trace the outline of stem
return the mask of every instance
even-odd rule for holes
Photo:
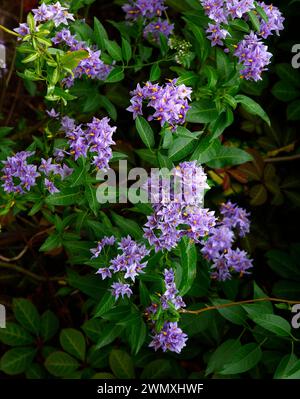
[[[36,274],[15,264],[11,264],[5,263],[0,261],[0,267],[16,271],[23,274],[28,276],[37,281],[43,282],[50,281],[60,281],[64,279],[63,277],[51,277],[49,278],[42,276]]]
[[[12,35],[19,37],[20,37],[22,36],[17,33],[7,28],[0,24],[0,29],[1,29],[6,32]]]
[[[296,301],[289,300],[277,298],[267,297],[263,298],[259,298],[250,300],[246,300],[217,305],[213,306],[208,306],[208,307],[197,310],[186,310],[184,309],[180,311],[180,313],[193,314],[200,314],[207,311],[214,310],[222,309],[224,308],[231,307],[244,304],[249,304],[259,302],[267,301],[274,302],[278,302],[290,304],[299,304],[300,300]]]
[[[277,162],[292,161],[300,159],[300,154],[296,154],[291,156],[286,156],[274,158],[268,158],[264,159],[264,162],[267,163]]]

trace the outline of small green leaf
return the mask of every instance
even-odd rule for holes
[[[179,137],[175,138],[171,147],[168,152],[168,157],[173,161],[179,161],[186,157],[188,155],[193,151],[195,144],[195,139],[191,138],[183,137]]]
[[[123,68],[121,67],[114,67],[109,74],[105,81],[107,83],[113,83],[118,82],[124,79],[125,74],[124,76]]]
[[[6,345],[15,346],[29,345],[33,343],[34,339],[24,328],[17,324],[12,322],[8,322],[5,328],[0,328],[0,341]]]
[[[179,286],[180,295],[185,295],[190,289],[193,283],[196,276],[197,266],[197,253],[196,248],[194,243],[190,241],[186,236],[181,240],[180,245],[181,262],[182,270],[182,274],[180,288]]]
[[[187,122],[196,123],[208,123],[213,121],[217,119],[219,115],[219,113],[216,108],[216,107],[212,101],[204,100],[199,100],[201,101],[193,102],[191,105],[191,109],[188,111],[186,119]]]
[[[113,212],[111,212],[112,216],[112,219],[125,235],[129,235],[134,238],[136,239],[140,239],[142,237],[143,233],[142,229],[141,228],[138,223],[133,220],[125,218]]]
[[[120,326],[120,325],[108,323],[100,332],[100,333],[96,346],[97,350],[113,342],[116,338],[122,334],[124,327]]]
[[[254,29],[259,32],[260,30],[260,24],[259,20],[257,16],[253,11],[250,11],[247,13],[252,24]]]
[[[152,65],[150,72],[150,76],[149,80],[152,81],[156,81],[160,78],[161,74],[161,70],[158,63],[156,63]]]
[[[60,62],[62,67],[68,69],[68,70],[72,70],[76,68],[80,62],[82,60],[89,57],[89,53],[85,50],[79,50],[75,51],[69,52],[67,54],[62,57],[61,56]]]
[[[235,100],[239,103],[241,103],[244,109],[251,114],[256,115],[257,115],[262,119],[270,126],[271,124],[270,120],[267,114],[263,109],[257,102],[250,98],[244,95],[236,95]]]
[[[61,351],[55,351],[48,356],[45,363],[45,366],[49,373],[57,377],[67,377],[77,370],[79,366],[79,362],[73,358],[73,357],[66,353]]]
[[[45,311],[41,317],[41,326],[40,333],[43,340],[46,341],[50,340],[56,333],[59,327],[59,321],[55,314],[52,311],[48,310],[46,311]]]
[[[98,47],[102,50],[106,49],[105,48],[105,38],[107,41],[108,37],[106,31],[101,22],[95,17],[94,18],[94,39]]]
[[[132,51],[130,43],[123,37],[122,38],[122,52],[124,60],[128,63],[130,60],[132,56]]]
[[[220,372],[220,374],[225,375],[230,375],[243,373],[255,367],[260,360],[262,355],[262,353],[259,345],[255,343],[250,343],[241,347],[232,357],[230,362],[224,365],[223,369]]]
[[[74,356],[78,359],[82,361],[85,359],[85,355],[86,347],[85,339],[82,333],[79,331],[75,329],[71,328],[66,328],[61,331],[60,336],[60,341],[61,345],[65,351]]]
[[[210,374],[214,372],[218,372],[222,370],[223,366],[230,361],[230,360],[241,347],[240,341],[239,340],[229,339],[221,344],[214,352],[210,357],[208,363],[206,371],[206,375]]]
[[[112,350],[109,357],[109,361],[110,367],[114,374],[117,378],[126,379],[130,379],[135,378],[134,368],[132,359],[131,358],[125,351],[119,350]]]
[[[0,369],[4,372],[9,375],[16,375],[25,372],[31,363],[36,353],[36,349],[30,348],[23,348],[14,348],[9,350],[2,356],[0,364]]]
[[[157,359],[147,364],[143,370],[140,378],[143,379],[153,379],[164,378],[169,377],[172,372],[172,367],[170,361],[166,359]]]
[[[38,335],[40,331],[40,317],[38,312],[36,308],[30,300],[24,299],[13,299],[13,311],[16,318],[19,323],[26,329],[36,335]]]
[[[261,314],[253,317],[251,317],[254,322],[267,330],[272,332],[277,335],[282,337],[286,337],[290,336],[291,332],[291,326],[289,322],[281,317],[277,315],[271,314]]]
[[[109,39],[104,39],[105,47],[108,52],[113,59],[114,60],[118,61],[122,61],[122,51],[120,46],[114,41],[108,40]]]
[[[153,148],[155,144],[155,140],[153,131],[150,125],[143,117],[139,116],[136,119],[136,127],[139,134],[144,144],[145,144],[147,148]]]
[[[77,203],[80,196],[80,190],[78,187],[74,188],[69,187],[57,193],[51,195],[46,198],[46,203],[50,205],[63,206],[71,205]]]

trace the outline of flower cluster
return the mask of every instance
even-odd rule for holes
[[[267,70],[266,66],[270,64],[270,60],[273,54],[267,51],[268,47],[262,43],[262,42],[252,31],[250,34],[245,36],[243,40],[238,44],[236,49],[234,55],[238,57],[240,63],[243,67],[241,71],[241,76],[247,80],[252,80],[257,81],[261,79],[261,75],[263,71]]]
[[[145,38],[151,37],[155,42],[159,42],[159,37],[161,33],[168,38],[173,31],[174,25],[169,23],[167,20],[162,20],[161,17],[163,13],[167,8],[164,4],[164,0],[129,0],[129,4],[126,4],[122,7],[124,12],[126,12],[126,19],[130,21],[135,21],[141,17],[144,24],[146,24],[145,28],[143,33]]]
[[[12,192],[20,194],[24,194],[29,191],[32,187],[36,185],[36,179],[43,173],[45,177],[44,182],[44,187],[52,194],[60,191],[54,185],[53,181],[56,176],[60,176],[61,180],[63,180],[71,174],[73,170],[63,163],[63,165],[52,163],[52,157],[46,160],[42,158],[39,168],[33,164],[28,164],[27,159],[32,156],[35,152],[22,151],[17,153],[13,157],[8,157],[6,161],[3,161],[4,167],[2,170],[4,175],[0,178],[4,181],[3,186],[5,192],[11,193]]]
[[[174,127],[179,124],[184,124],[187,112],[190,108],[188,102],[191,98],[192,89],[183,84],[176,86],[177,79],[174,79],[162,86],[147,81],[143,88],[138,84],[136,89],[130,93],[132,97],[130,101],[132,105],[126,109],[133,113],[134,120],[139,115],[143,115],[143,101],[148,101],[148,107],[154,108],[155,113],[147,118],[149,121],[154,119],[159,121],[162,127],[166,123]]]
[[[249,215],[245,210],[228,201],[226,204],[221,205],[220,211],[222,218],[218,224],[211,230],[209,237],[202,241],[203,246],[202,253],[207,260],[212,261],[212,277],[220,281],[224,281],[231,278],[231,273],[234,272],[240,273],[241,275],[249,273],[248,271],[252,266],[252,260],[249,259],[247,253],[239,249],[232,249],[235,233],[240,237],[244,237],[246,233],[248,233],[250,228]]]
[[[185,344],[187,337],[177,325],[177,322],[165,322],[162,328],[158,333],[156,330],[156,326],[154,318],[158,310],[158,305],[164,310],[169,309],[171,305],[177,310],[179,310],[186,306],[181,296],[178,295],[178,291],[175,284],[175,277],[173,269],[165,269],[164,274],[164,282],[166,290],[160,298],[160,305],[154,303],[146,309],[146,315],[151,322],[153,334],[152,340],[149,346],[157,350],[161,347],[164,352],[168,350],[178,353],[180,353]]]
[[[37,166],[27,162],[27,158],[31,157],[35,152],[22,151],[15,154],[14,156],[8,157],[6,161],[2,161],[4,165],[2,171],[4,175],[1,178],[4,182],[2,186],[6,192],[10,193],[12,192],[20,194],[24,194],[26,191],[30,191],[31,187],[35,185],[37,177],[41,175],[37,171]]]
[[[105,80],[112,69],[112,66],[107,65],[100,59],[101,51],[97,49],[91,48],[83,41],[78,41],[75,36],[71,34],[70,29],[64,28],[55,35],[52,39],[53,43],[57,45],[60,44],[64,44],[69,47],[70,51],[85,50],[88,52],[88,56],[79,62],[78,66],[74,69],[73,74],[74,76],[71,75],[64,79],[64,83],[67,87],[71,87],[74,83],[75,78],[82,78],[84,75],[92,79]]]
[[[176,52],[175,57],[175,61],[179,64],[185,66],[186,68],[190,68],[190,64],[193,58],[194,58],[194,54],[192,51],[192,44],[189,42],[181,38],[176,36],[172,36],[168,41],[168,44],[170,48],[175,50]]]
[[[175,247],[183,236],[187,236],[197,242],[203,237],[207,235],[216,222],[216,219],[213,212],[202,207],[204,194],[204,190],[209,188],[206,182],[207,178],[202,168],[196,164],[196,160],[191,162],[182,162],[178,167],[171,171],[171,175],[175,177],[170,186],[170,181],[161,180],[158,188],[154,194],[152,191],[152,183],[151,178],[148,184],[151,184],[151,200],[154,212],[149,216],[144,229],[145,232],[144,237],[148,239],[149,243],[158,251],[165,249],[169,250]],[[165,191],[169,190],[168,196]]]
[[[260,24],[260,29],[258,33],[264,39],[276,32],[279,36],[279,31],[283,29],[284,18],[278,8],[272,5],[267,5],[263,2],[257,2],[257,4],[264,12],[267,18],[266,21],[261,15],[255,11],[256,3],[254,0],[231,0],[227,1],[221,0],[201,0],[204,9],[206,14],[213,22],[208,24],[206,32],[212,46],[224,46],[223,40],[229,35],[228,26],[231,20],[238,18],[243,19],[247,21],[249,18],[248,14],[252,9],[256,12],[258,20]],[[239,59],[240,64],[244,67],[241,72],[241,78],[256,81],[260,79],[262,72],[266,70],[266,66],[270,63],[270,59],[272,54],[267,51],[267,46],[265,46],[254,32],[250,32],[250,34],[245,36],[243,40],[235,46],[236,50],[234,53]],[[227,53],[230,50],[226,49]]]
[[[112,136],[116,129],[116,127],[111,127],[109,123],[110,119],[105,117],[101,120],[93,116],[92,122],[86,124],[85,128],[80,125],[76,125],[74,119],[73,119],[66,116],[62,118],[61,123],[62,128],[65,133],[69,143],[70,152],[75,158],[76,161],[80,156],[87,157],[88,150],[92,154],[94,154],[92,164],[98,168],[104,170],[109,168],[109,160],[111,159],[112,155],[111,145],[116,143],[112,140]]]
[[[118,248],[121,252],[110,261],[109,267],[101,268],[96,273],[101,275],[102,279],[111,278],[113,274],[118,274],[118,278],[122,280],[122,281],[114,282],[111,287],[113,296],[115,296],[117,300],[120,294],[123,298],[125,294],[129,297],[133,294],[129,284],[124,282],[124,280],[130,279],[133,283],[136,277],[143,272],[143,269],[147,266],[147,262],[143,262],[143,260],[149,253],[145,246],[146,245],[136,243],[130,236],[121,239],[121,240],[118,244]],[[97,247],[90,250],[93,255],[93,258],[97,258],[105,245],[114,245],[115,241],[114,237],[106,237],[98,243]]]
[[[64,7],[58,2],[54,4],[47,5],[43,3],[36,9],[32,10],[34,17],[35,23],[41,23],[49,21],[53,21],[55,28],[62,24],[67,25],[69,20],[74,22],[74,15],[68,12],[68,8]],[[21,23],[18,28],[16,28],[13,30],[19,34],[19,35],[24,36],[30,33],[28,25],[25,23]]]
[[[186,346],[186,342],[188,338],[186,334],[179,328],[177,322],[166,322],[162,329],[159,333],[155,333],[152,338],[153,338],[149,346],[154,348],[156,352],[160,348],[165,352],[168,350],[176,353],[180,353],[182,349]]]

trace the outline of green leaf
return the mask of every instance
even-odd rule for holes
[[[156,81],[160,78],[161,74],[161,70],[158,63],[156,63],[152,65],[150,72],[150,76],[149,80],[152,81]]]
[[[226,319],[230,321],[231,323],[239,325],[245,325],[246,319],[247,319],[247,315],[245,311],[242,307],[237,305],[232,307],[224,308],[217,309],[220,314]],[[221,299],[213,299],[212,302],[214,306],[229,303],[233,301]]]
[[[103,314],[107,312],[113,307],[115,303],[115,299],[112,295],[111,292],[106,292],[101,299],[101,300],[97,306],[96,308],[94,317],[99,317],[103,315]]]
[[[180,295],[185,295],[191,288],[193,283],[196,276],[197,266],[197,253],[195,244],[185,237],[181,240],[180,245],[181,262],[182,270],[182,274],[181,281],[179,289]]]
[[[140,378],[143,379],[153,379],[164,378],[169,377],[171,372],[172,372],[172,367],[170,361],[165,359],[159,359],[151,362],[147,364],[143,370]]]
[[[290,336],[291,332],[291,326],[289,322],[281,317],[277,315],[271,314],[261,314],[253,317],[251,317],[254,322],[267,330],[272,332],[277,335],[282,337],[286,337]]]
[[[49,373],[57,377],[67,377],[77,370],[79,366],[79,362],[73,358],[73,357],[66,353],[61,351],[55,351],[48,356],[45,363],[45,366]]]
[[[105,47],[108,52],[113,59],[114,60],[118,61],[122,61],[122,51],[120,46],[114,41],[108,40],[109,39],[104,39]]]
[[[250,343],[241,347],[232,357],[230,362],[224,365],[223,369],[220,372],[220,374],[225,375],[231,375],[236,374],[243,373],[255,367],[260,360],[262,355],[262,353],[259,345],[255,343]]]
[[[135,150],[139,157],[148,163],[153,166],[159,166],[156,152],[152,151],[154,150],[146,149],[138,149],[140,150]]]
[[[130,43],[123,37],[122,38],[122,52],[124,60],[128,63],[130,60],[132,56],[132,51]]]
[[[58,330],[59,326],[59,321],[55,314],[52,311],[49,310],[45,311],[41,317],[41,323],[40,334],[42,338],[44,341],[48,341],[55,335]]]
[[[36,353],[36,349],[30,348],[23,348],[14,348],[9,350],[2,356],[0,364],[0,369],[4,372],[9,375],[16,375],[25,372],[31,363]]]
[[[38,335],[40,331],[40,317],[38,312],[35,306],[29,300],[25,299],[13,299],[13,311],[16,318],[19,323],[26,329],[36,335]]]
[[[191,153],[193,151],[195,144],[195,139],[191,138],[181,137],[177,137],[179,138],[175,138],[171,147],[168,152],[168,156],[173,162],[181,160]]]
[[[153,131],[150,125],[143,117],[139,116],[138,115],[135,122],[137,130],[143,142],[146,146],[148,148],[153,148],[155,144],[155,140]]]
[[[112,219],[114,222],[121,230],[125,235],[129,235],[134,238],[136,239],[140,239],[142,237],[143,233],[142,229],[141,228],[138,223],[133,220],[125,218],[111,211]]]
[[[300,100],[296,100],[289,104],[287,108],[287,119],[293,121],[300,120]]]
[[[134,368],[132,359],[131,358],[125,351],[119,350],[112,350],[109,357],[109,361],[110,367],[116,377],[122,379],[130,379],[135,378]]]
[[[254,29],[259,32],[260,30],[260,23],[258,18],[254,12],[252,11],[251,11],[247,13],[252,24]]]
[[[293,100],[300,96],[300,90],[292,84],[285,81],[279,81],[274,85],[272,89],[272,93],[275,97],[281,101],[288,102]]]
[[[244,95],[236,95],[235,100],[239,103],[241,103],[243,108],[249,113],[255,115],[257,115],[262,119],[271,127],[271,123],[269,118],[267,114],[263,109],[257,102],[250,98]]]
[[[109,74],[105,81],[107,83],[113,83],[118,82],[124,79],[125,74],[124,76],[123,68],[121,67],[114,67]]]
[[[80,190],[77,186],[77,188],[67,188],[57,193],[51,195],[46,198],[46,203],[50,205],[63,206],[71,205],[77,203],[80,196]]]
[[[69,52],[67,54],[62,57],[61,56],[60,62],[62,66],[62,67],[68,70],[72,70],[76,68],[80,62],[82,60],[89,57],[89,53],[85,50],[79,50],[75,51]]]
[[[54,249],[59,248],[62,244],[61,240],[61,236],[58,234],[51,234],[45,241],[39,249],[39,251],[44,252],[50,251]]]
[[[211,159],[206,163],[209,167],[219,169],[217,168],[222,168],[228,166],[243,164],[252,160],[252,156],[245,151],[235,147],[220,146],[216,153],[212,155]]]
[[[206,376],[214,372],[218,372],[221,371],[224,365],[225,364],[229,362],[231,358],[235,355],[235,353],[239,351],[241,347],[240,341],[239,340],[229,339],[221,344],[213,353],[210,357],[208,363],[207,368],[205,374]]]
[[[63,349],[71,355],[75,356],[78,359],[82,361],[85,359],[85,355],[86,347],[85,339],[82,333],[79,331],[75,329],[71,328],[66,328],[61,331],[60,336],[60,342]]]
[[[218,48],[216,48],[216,57],[217,71],[224,81],[228,80],[233,70],[233,67],[230,62],[230,59],[227,54],[225,54],[223,50]]]
[[[281,79],[292,85],[300,88],[299,72],[290,65],[291,64],[285,63],[280,63],[275,66],[276,72],[280,78]]]
[[[33,343],[34,339],[24,328],[17,324],[12,322],[7,322],[5,328],[0,328],[0,341],[6,345],[15,346],[29,345]]]
[[[45,379],[46,377],[46,373],[44,369],[40,364],[36,363],[32,363],[26,370],[25,375],[27,380],[28,379]]]
[[[188,111],[186,119],[187,122],[196,123],[208,123],[213,121],[217,119],[219,115],[219,113],[216,108],[213,102],[208,100],[199,100],[201,101],[193,102],[191,105],[191,109]]]
[[[130,331],[129,340],[133,356],[134,355],[136,355],[140,350],[146,338],[147,330],[147,329],[146,325],[141,316],[139,316],[132,324],[130,327]]]
[[[292,353],[287,355],[283,357],[277,367],[273,377],[275,379],[285,379],[289,377],[290,372],[293,368],[297,362],[298,360],[296,355]]]
[[[89,184],[88,183],[85,187],[85,190],[84,195],[89,207],[93,212],[96,217],[100,206],[100,205],[97,200],[96,195],[96,188],[95,188]]]
[[[123,331],[124,327],[120,326],[120,325],[108,323],[100,332],[96,346],[97,350],[111,343],[119,336],[121,336]]]
[[[94,39],[98,47],[102,50],[106,49],[105,48],[105,40],[109,39],[108,38],[106,31],[101,22],[95,17],[94,18]]]

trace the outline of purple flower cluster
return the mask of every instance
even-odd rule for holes
[[[162,34],[168,38],[173,31],[174,25],[169,23],[167,20],[162,20],[161,17],[163,13],[167,8],[164,4],[165,0],[129,0],[129,4],[126,4],[122,7],[124,12],[126,12],[126,19],[130,21],[135,21],[139,18],[142,17],[143,22],[146,24],[143,34],[145,38],[151,37],[155,42],[159,42],[159,34]]]
[[[33,152],[22,151],[17,153],[12,157],[8,157],[6,161],[3,161],[4,167],[2,170],[4,175],[0,178],[4,181],[3,188],[7,193],[14,192],[20,194],[24,194],[36,185],[36,179],[41,175],[39,171],[45,175],[44,184],[48,191],[52,194],[60,191],[55,186],[52,180],[53,180],[55,176],[60,176],[61,180],[62,180],[71,174],[73,170],[66,165],[63,165],[52,163],[52,157],[47,160],[42,158],[37,172],[37,166],[32,164],[27,164],[27,159],[35,153]]]
[[[2,161],[4,165],[3,170],[2,168],[3,176],[0,178],[4,181],[2,186],[6,192],[10,193],[12,192],[20,194],[24,194],[26,191],[30,191],[31,187],[35,185],[37,177],[41,175],[37,171],[37,166],[27,162],[27,158],[31,157],[35,152],[22,151],[15,154],[14,156],[8,157],[6,161]]]
[[[64,28],[56,34],[56,35],[52,40],[55,45],[64,44],[68,46],[71,51],[86,50],[89,54],[87,58],[85,58],[79,62],[78,66],[74,69],[73,74],[75,76],[71,76],[71,75],[64,79],[64,83],[67,87],[71,87],[74,83],[74,79],[79,78],[86,76],[92,79],[105,80],[112,69],[112,66],[107,65],[100,59],[101,51],[93,48],[88,47],[86,43],[76,39],[75,35],[72,35],[69,29]]]
[[[151,199],[154,212],[148,218],[144,229],[145,233],[144,236],[155,249],[156,252],[165,249],[169,250],[175,247],[183,236],[187,236],[197,242],[203,237],[207,235],[215,224],[216,220],[213,212],[202,207],[204,194],[204,190],[209,188],[206,181],[207,178],[202,168],[197,165],[196,161],[180,163],[171,173],[175,178],[171,183],[171,188],[168,197],[165,192],[170,186],[166,181],[162,180],[153,196],[152,189],[152,180],[147,183],[151,185]]]
[[[249,231],[250,222],[248,218],[249,214],[243,209],[234,204],[229,201],[221,206],[220,210],[222,217],[221,221],[211,230],[209,237],[202,241],[203,246],[202,253],[207,260],[212,261],[212,277],[220,281],[224,281],[231,278],[232,272],[239,272],[241,275],[249,273],[248,271],[252,266],[252,260],[249,259],[247,253],[238,249],[232,249],[232,247],[236,232],[240,237],[244,237]]]
[[[274,33],[273,32],[274,30],[278,36],[280,31],[284,29],[283,23],[285,19],[284,18],[281,13],[279,9],[271,4],[272,5],[267,5],[263,2],[258,2],[258,4],[265,12],[267,16],[267,21],[265,21],[262,17],[258,16],[260,23],[260,30],[259,34],[264,38],[266,38]]]
[[[162,329],[159,333],[154,333],[153,338],[149,346],[154,348],[156,352],[160,348],[165,352],[168,350],[176,353],[180,353],[182,349],[186,346],[186,342],[188,338],[186,334],[179,328],[177,322],[166,322]]]
[[[239,58],[239,62],[243,67],[241,71],[241,76],[247,80],[252,80],[256,81],[261,80],[261,75],[263,71],[267,70],[266,66],[270,64],[270,60],[273,54],[267,51],[268,47],[262,43],[262,42],[252,31],[250,34],[245,36],[243,40],[239,42],[234,53],[234,55]]]
[[[162,296],[161,299],[162,308],[165,310],[169,308],[170,307],[170,303],[174,306],[176,310],[180,309],[186,306],[182,298],[178,293],[178,289],[176,288],[174,271],[171,269],[165,269],[164,274],[164,279],[166,290]]]
[[[71,175],[73,171],[73,169],[68,167],[66,164],[61,165],[56,163],[52,163],[52,158],[50,158],[46,160],[42,158],[41,160],[41,164],[39,167],[39,172],[43,173],[46,177],[44,180],[44,184],[47,189],[50,193],[51,194],[59,192],[59,191],[55,186],[53,182],[53,180],[56,176],[60,176],[61,180],[63,180],[67,177]],[[47,178],[51,176],[51,180]]]
[[[208,24],[206,32],[212,46],[224,46],[223,40],[230,34],[226,28],[231,20],[238,18],[248,20],[248,12],[256,8],[256,2],[253,0],[201,0],[204,9],[206,14],[213,22]],[[273,55],[267,51],[268,49],[254,33],[250,32],[236,47],[236,51],[234,53],[239,59],[240,64],[244,67],[241,72],[241,77],[250,80],[256,81],[261,79],[262,72],[266,70],[266,66],[270,63],[270,59]],[[279,36],[279,31],[283,29],[284,18],[278,8],[272,5],[267,5],[263,2],[258,2],[257,5],[261,7],[267,16],[267,21],[263,19],[260,14],[256,12],[260,27],[259,35],[263,37],[264,39],[276,32]],[[227,53],[230,50],[226,49]]]
[[[80,156],[87,157],[87,152],[94,154],[92,163],[99,169],[109,169],[109,160],[111,159],[112,155],[111,145],[116,143],[112,140],[112,136],[116,129],[116,127],[111,127],[109,123],[110,119],[106,117],[100,120],[94,116],[92,122],[86,124],[85,130],[81,125],[76,125],[74,119],[73,119],[66,116],[62,118],[61,123],[62,128],[65,133],[69,143],[70,153],[74,156],[76,161]]]
[[[143,262],[143,259],[151,252],[146,249],[145,245],[136,243],[130,236],[121,239],[118,245],[118,248],[121,252],[110,261],[109,267],[99,269],[96,273],[101,275],[102,279],[111,278],[113,273],[114,274],[118,273],[118,277],[123,279],[122,280],[130,279],[133,283],[136,277],[143,272],[143,269],[147,266],[147,262]],[[116,299],[121,295],[122,297],[127,294],[128,298],[132,293],[129,284],[118,281],[112,284],[112,292]],[[93,257],[91,258],[97,258],[105,245],[115,245],[115,237],[105,237],[98,243],[97,247],[91,250]]]
[[[64,7],[58,2],[54,4],[47,5],[43,2],[37,9],[33,9],[32,11],[34,15],[34,20],[37,22],[45,22],[50,20],[54,22],[54,24],[57,28],[60,24],[64,24],[66,25],[68,24],[68,20],[70,20],[74,21],[74,15],[68,12],[68,8]]]
[[[30,32],[30,30],[27,23],[20,23],[18,27],[13,29],[13,30],[21,36],[23,37],[29,34]],[[18,39],[19,40],[21,40],[20,36]]]
[[[162,86],[148,82],[142,87],[138,84],[136,89],[130,93],[132,97],[130,101],[132,105],[126,109],[133,113],[134,120],[139,115],[143,115],[143,101],[148,101],[148,107],[154,108],[155,112],[154,114],[148,117],[148,121],[154,119],[159,121],[162,127],[166,123],[174,127],[179,124],[183,124],[185,122],[186,114],[190,107],[187,100],[191,100],[192,89],[183,84],[176,86],[177,79],[174,79]]]

